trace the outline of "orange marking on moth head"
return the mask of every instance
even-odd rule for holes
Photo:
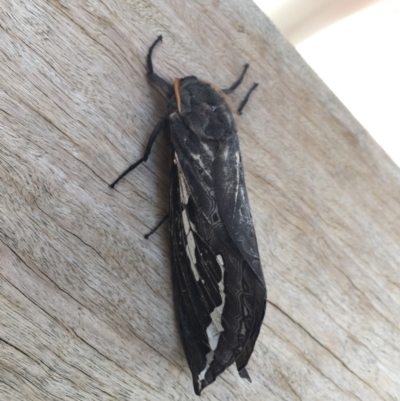
[[[174,83],[174,92],[176,97],[177,105],[178,112],[181,113],[181,103],[180,90],[179,92],[180,86],[180,80],[179,78],[175,78]]]

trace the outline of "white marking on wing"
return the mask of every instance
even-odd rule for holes
[[[235,198],[234,209],[234,213],[235,213],[238,196],[239,189],[240,183],[239,179],[240,171],[239,167],[240,159],[240,155],[238,151],[235,154],[236,160],[237,172],[236,183]]]
[[[204,379],[214,357],[214,352],[218,345],[220,335],[224,330],[222,323],[222,315],[225,304],[224,281],[224,274],[225,270],[222,255],[218,254],[216,258],[217,262],[221,269],[221,280],[218,284],[219,290],[221,296],[222,302],[219,306],[215,307],[210,316],[212,320],[206,331],[208,338],[209,345],[211,350],[206,356],[206,365],[202,372],[198,375],[199,382]]]
[[[214,155],[214,153],[211,149],[206,143],[202,143],[202,146],[205,152],[211,157],[215,156]]]
[[[199,163],[200,167],[204,170],[205,170],[205,167],[202,160],[201,156],[198,154],[191,153],[192,158]]]
[[[190,266],[196,281],[199,281],[200,277],[199,273],[196,266],[197,261],[195,253],[196,247],[191,223],[189,221],[186,209],[183,209],[182,216],[183,217],[184,229],[186,234],[187,242],[186,251],[190,261]]]
[[[203,162],[201,155],[192,153],[191,155],[194,160],[199,164],[201,168],[203,173],[207,175],[207,176],[211,178],[211,177]]]
[[[180,191],[181,203],[186,206],[188,204],[189,198],[189,192],[188,190],[186,181],[184,177],[183,172],[179,163],[178,161],[178,172],[180,184],[179,183]]]
[[[205,379],[205,375],[210,366],[211,362],[213,361],[214,355],[214,351],[210,351],[210,352],[206,354],[206,365],[204,369],[200,373],[198,376],[199,385],[201,388],[201,380],[203,380]]]
[[[200,277],[199,273],[196,266],[197,261],[195,252],[196,248],[193,232],[196,232],[194,225],[190,222],[188,214],[186,207],[189,201],[189,191],[183,172],[176,154],[175,155],[175,160],[178,167],[179,185],[181,202],[183,206],[182,215],[182,219],[185,233],[187,241],[186,250],[190,263],[191,269],[196,281],[199,281]]]

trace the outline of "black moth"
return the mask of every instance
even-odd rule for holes
[[[236,111],[227,95],[233,92],[240,84],[249,65],[246,65],[238,80],[228,89],[222,90],[192,76],[178,79],[171,85],[153,72],[152,53],[155,46],[162,39],[160,35],[149,49],[147,60],[149,78],[165,91],[169,100],[165,116],[156,126],[152,133],[143,157],[127,169],[111,186],[112,187],[124,176],[148,158],[152,145],[162,129],[167,130],[171,139],[170,228],[175,301],[185,354],[193,377],[194,390],[197,395],[228,367],[235,362],[241,377],[251,380],[245,368],[251,355],[261,327],[266,307],[266,289],[245,184],[237,133],[232,110],[240,114],[256,84],[252,87]]]

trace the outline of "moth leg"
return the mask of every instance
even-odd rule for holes
[[[145,239],[148,239],[150,235],[152,235],[164,222],[168,219],[170,214],[168,212],[162,219],[156,226],[156,227],[151,230],[150,232],[145,235],[144,236]]]
[[[126,175],[131,171],[141,164],[143,162],[147,161],[149,155],[151,151],[152,146],[154,143],[157,137],[163,128],[164,120],[160,120],[157,124],[153,130],[153,131],[147,144],[143,157],[126,169],[109,187],[114,188],[117,183]]]
[[[237,109],[240,115],[241,113],[242,115],[242,111],[244,107],[248,101],[251,94],[256,88],[258,85],[258,83],[254,83],[253,85],[247,93],[246,95],[240,104],[238,109]]]
[[[161,77],[154,73],[152,61],[152,53],[154,48],[162,39],[162,35],[159,35],[155,41],[150,47],[147,55],[147,59],[148,77],[166,93],[168,97],[172,96],[173,92],[173,86]]]
[[[232,84],[230,88],[226,89],[223,89],[223,92],[228,95],[234,92],[240,84],[241,84],[246,73],[248,68],[249,68],[249,64],[245,64],[241,74],[236,81]]]

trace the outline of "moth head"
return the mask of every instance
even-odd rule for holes
[[[213,85],[198,79],[194,76],[190,76],[180,79],[176,78],[174,82],[174,95],[171,101],[173,103],[171,108],[177,110],[180,115],[189,127],[200,136],[212,139],[218,139],[234,129],[234,123],[232,113],[232,109],[233,105],[229,105],[230,100],[220,89]]]

